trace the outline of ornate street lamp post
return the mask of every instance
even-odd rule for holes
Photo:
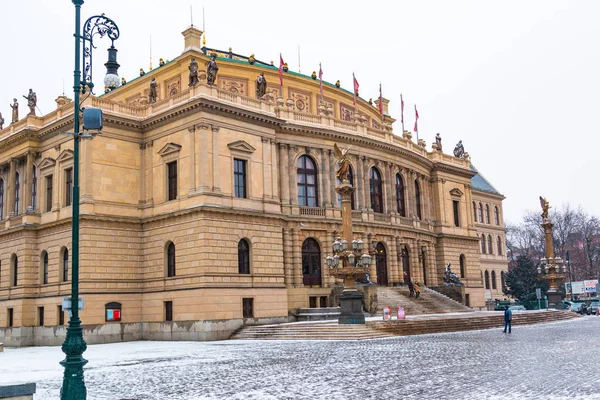
[[[549,287],[547,292],[549,307],[558,308],[562,299],[562,294],[559,289],[558,284],[561,280],[564,280],[567,267],[563,265],[562,257],[554,257],[552,231],[553,225],[549,220],[548,216],[549,202],[544,198],[540,196],[541,205],[543,211],[541,215],[543,219],[542,227],[544,228],[546,249],[545,256],[540,260],[540,264],[537,269],[538,274],[540,278],[548,281]]]
[[[347,158],[347,150],[343,153],[335,144],[334,147],[339,167],[336,174],[341,183],[335,190],[341,195],[342,209],[342,238],[337,238],[333,244],[333,256],[328,256],[326,259],[331,275],[344,280],[344,289],[339,297],[341,310],[341,314],[338,320],[339,324],[365,324],[365,319],[362,310],[363,293],[355,288],[355,280],[368,272],[371,261],[371,256],[363,252],[364,244],[362,240],[353,239],[351,207],[352,194],[354,190],[347,178],[350,162]]]
[[[115,23],[103,15],[90,17],[84,24],[83,35],[80,35],[80,10],[84,0],[71,0],[75,6],[75,48],[74,93],[74,129],[72,134],[74,138],[74,147],[73,151],[74,161],[73,173],[72,226],[72,289],[70,305],[70,317],[65,340],[61,348],[67,357],[60,363],[64,368],[63,384],[61,388],[61,400],[86,400],[86,390],[83,373],[83,366],[88,362],[81,356],[87,348],[83,335],[79,313],[79,203],[80,199],[79,190],[79,145],[82,138],[94,137],[80,132],[80,93],[93,90],[92,75],[92,62],[93,37],[98,34],[101,38],[106,35],[114,42],[119,36],[119,30]],[[119,83],[117,72],[119,66],[116,62],[116,50],[112,44],[109,53],[109,61],[105,64],[108,72],[104,80],[105,86],[115,89]],[[101,129],[101,110],[85,110],[84,115],[84,129]],[[84,43],[83,58],[84,74],[82,82],[80,69],[81,39]],[[87,119],[86,113],[96,119],[92,120]],[[92,124],[87,126],[89,120]]]
[[[572,278],[571,267],[570,262],[569,251],[566,251],[566,254],[565,261],[567,265],[569,274],[570,288],[570,298],[572,302],[573,300],[573,295]]]

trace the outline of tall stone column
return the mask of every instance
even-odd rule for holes
[[[288,183],[289,185],[290,200],[290,204],[296,205],[298,204],[297,183],[297,177],[295,155],[297,148],[291,145],[288,148],[289,175]]]
[[[263,199],[268,200],[272,199],[271,184],[272,180],[271,173],[271,161],[270,157],[271,153],[271,147],[268,138],[263,137],[261,140],[262,142],[262,154],[263,176]]]
[[[277,151],[277,145],[274,139],[270,139],[271,147],[271,162],[270,166],[271,170],[272,186],[272,197],[274,201],[279,201],[279,173]]]
[[[190,142],[189,149],[189,170],[190,168],[189,182],[190,186],[189,191],[190,194],[196,192],[196,160],[195,153],[196,155],[195,135],[195,128],[196,127],[192,126],[188,128],[189,136],[189,144]]]
[[[60,162],[55,162],[53,178],[53,183],[52,198],[53,202],[52,211],[58,211],[60,208],[60,188],[63,183],[63,178],[60,173]],[[60,146],[55,146],[56,154],[55,160],[60,156]]]
[[[16,187],[15,183],[16,177],[17,159],[11,159],[10,162],[8,183],[7,187],[8,191],[8,196],[7,200],[8,206],[8,217],[15,215],[15,196],[16,192],[15,187]]]
[[[417,216],[416,211],[415,192],[414,177],[414,173],[412,170],[408,170],[406,174],[406,183],[408,196],[407,197],[407,217],[412,218]]]
[[[365,209],[364,202],[364,193],[363,195],[364,187],[364,181],[363,176],[364,170],[363,157],[358,155],[356,156],[357,164],[357,172],[354,178],[354,185],[357,189],[357,193],[355,193],[357,200],[357,206],[359,210]]]
[[[196,126],[198,134],[198,150],[197,152],[198,158],[196,166],[197,168],[197,174],[199,178],[199,182],[197,185],[197,190],[202,193],[209,192],[212,187],[210,172],[209,146],[210,132],[210,126],[203,124]]]
[[[293,251],[291,234],[291,230],[288,228],[283,228],[283,249],[284,277],[284,281],[287,288],[293,286],[293,280],[294,276],[293,271]]]
[[[330,280],[329,267],[326,262],[326,258],[330,253],[330,249],[332,249],[332,242],[330,233],[325,231],[323,243],[324,247],[321,251],[321,255],[322,257],[321,261],[322,269],[322,287],[326,288],[329,286]]]
[[[336,190],[335,189],[337,185],[336,172],[335,157],[332,150],[327,150],[327,157],[329,165],[329,181],[330,203],[331,207],[335,207],[340,208],[337,199],[338,199]]]
[[[320,173],[319,173],[322,191],[322,195],[320,199],[320,206],[323,207],[329,206],[331,203],[331,190],[329,170],[329,165],[326,154],[326,150],[320,150],[321,156],[321,165],[322,167]]]
[[[386,181],[387,181],[385,185],[386,189],[386,198],[387,210],[385,211],[388,215],[394,212],[392,199],[394,190],[393,189],[393,180],[391,176],[391,170],[389,162],[385,162],[385,169]]]
[[[219,127],[212,126],[212,146],[213,158],[212,162],[213,178],[212,188],[213,192],[217,193],[221,193],[220,184],[220,168],[219,145]]]
[[[32,205],[32,188],[33,182],[32,178],[33,174],[33,154],[30,152],[26,152],[26,166],[23,180],[24,190],[24,202],[23,200],[24,207],[23,211],[26,212],[29,208],[34,209]]]
[[[472,189],[470,185],[465,185],[465,190],[466,212],[466,218],[462,219],[465,220],[468,226],[474,226],[473,213],[473,204],[472,193],[471,191]]]
[[[297,228],[292,228],[291,232],[292,232],[293,261],[294,281],[294,287],[303,287],[302,259],[301,252],[301,245],[299,241],[298,230]]]
[[[138,203],[140,206],[146,204],[146,175],[147,171],[146,170],[147,166],[146,161],[146,142],[139,143],[140,155],[140,168],[139,177],[140,183],[139,188],[139,192],[138,197],[139,195]]]
[[[289,171],[288,152],[287,145],[279,142],[280,157],[279,158],[280,163],[279,167],[280,171],[280,179],[281,197],[281,201],[282,205],[290,205],[289,177]]]
[[[423,201],[422,200],[423,208],[422,213],[423,219],[423,221],[430,219],[429,210],[429,188],[427,183],[427,179],[422,175],[419,175],[419,184],[422,189],[421,189]]]
[[[423,282],[423,277],[422,270],[420,266],[419,255],[419,246],[417,240],[411,240],[409,247],[410,247],[410,256],[411,272],[411,276],[417,281],[422,284]]]
[[[398,255],[397,249],[397,245],[398,237],[391,237],[389,241],[390,259],[391,257],[390,268],[390,283],[393,285],[399,283]]]
[[[146,204],[153,203],[153,181],[154,167],[153,163],[154,159],[153,154],[153,142],[151,141],[146,144],[145,154],[146,160]]]
[[[391,165],[390,168],[390,179],[391,195],[392,193],[391,200],[391,213],[397,214],[398,212],[397,203],[396,182],[396,175],[394,171],[393,165]]]
[[[363,181],[364,189],[364,200],[365,208],[371,211],[372,211],[370,197],[370,172],[369,161],[365,157],[364,162],[364,169],[363,173],[364,183]]]

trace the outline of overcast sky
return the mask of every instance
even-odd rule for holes
[[[539,210],[538,195],[545,195],[555,207],[567,202],[600,216],[599,187],[597,177],[600,143],[596,121],[598,106],[600,59],[598,40],[600,36],[600,2],[592,0],[564,1],[543,0],[483,1],[308,1],[216,1],[204,2],[188,0],[87,0],[82,8],[82,21],[101,12],[117,22],[122,36],[114,45],[118,48],[119,74],[129,80],[137,77],[140,66],[148,70],[151,35],[154,67],[160,58],[173,59],[183,51],[182,31],[190,24],[190,7],[192,3],[194,24],[202,29],[202,7],[206,16],[207,46],[249,55],[265,61],[277,60],[280,51],[292,70],[298,71],[298,44],[301,52],[301,73],[311,74],[321,61],[326,82],[340,79],[343,87],[351,90],[352,71],[357,75],[362,98],[376,98],[381,80],[384,97],[390,99],[390,114],[399,120],[394,126],[395,133],[401,134],[399,94],[404,95],[406,129],[412,129],[415,103],[418,107],[420,136],[430,147],[437,132],[442,135],[444,151],[451,154],[455,144],[461,139],[475,166],[507,198],[504,202],[505,219],[517,223],[525,210]],[[21,117],[27,113],[25,95],[30,87],[37,92],[39,108],[46,114],[55,108],[54,99],[64,91],[72,98],[74,54],[74,7],[70,0],[2,1],[0,35],[2,47],[0,112],[9,123],[12,97],[19,98]],[[109,39],[100,39],[94,54],[94,82],[101,88]]]

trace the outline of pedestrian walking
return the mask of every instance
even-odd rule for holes
[[[412,280],[408,282],[409,293],[409,297],[413,297],[415,293],[413,281],[412,283]]]
[[[420,288],[417,282],[414,282],[413,287],[414,285],[415,298],[419,298],[420,294]]]
[[[508,327],[508,333],[511,333],[511,326],[512,316],[512,312],[508,306],[506,304],[504,314],[504,319],[505,325],[504,323],[504,328],[503,332],[506,333]]]

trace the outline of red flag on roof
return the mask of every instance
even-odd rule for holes
[[[280,52],[280,62],[279,71],[280,85],[282,88],[283,84],[283,71],[284,61]]]
[[[379,93],[379,102],[378,106],[380,114],[383,118],[383,112],[382,91],[382,87],[380,82]]]
[[[319,65],[319,68],[320,66],[319,73],[320,87],[320,91],[321,101],[323,98],[323,83],[322,79],[323,73],[321,66],[321,62]]]
[[[414,131],[417,132],[418,132],[418,123],[419,115],[415,104],[415,118]]]
[[[353,76],[354,94],[354,105],[356,105],[357,97],[358,96],[359,84],[354,75],[354,73],[353,72]]]

